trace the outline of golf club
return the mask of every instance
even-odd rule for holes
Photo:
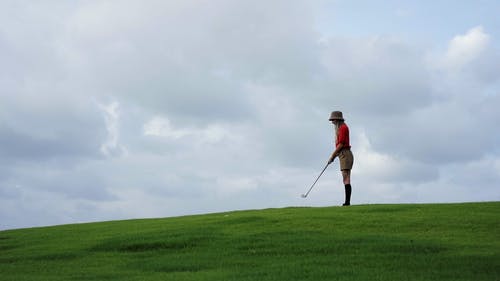
[[[307,193],[301,195],[302,198],[306,198],[316,183],[319,179],[330,163],[329,164],[328,162],[322,171],[316,179],[310,188],[307,192]]]

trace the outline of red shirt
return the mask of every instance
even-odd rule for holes
[[[348,126],[344,123],[339,127],[338,132],[338,133],[336,141],[336,147],[341,143],[342,143],[344,148],[350,148],[349,135],[349,130]]]

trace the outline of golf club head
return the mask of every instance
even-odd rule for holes
[[[302,198],[306,198],[308,196],[306,194],[302,194],[301,196]]]

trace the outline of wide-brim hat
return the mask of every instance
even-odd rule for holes
[[[333,111],[330,116],[329,121],[338,120],[344,121],[343,115],[341,111]]]

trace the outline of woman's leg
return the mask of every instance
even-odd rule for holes
[[[345,186],[345,201],[343,205],[344,206],[349,206],[351,197],[352,189],[350,182],[350,175],[351,171],[349,170],[342,170],[343,181]]]
[[[351,171],[349,170],[342,170],[343,181],[344,185],[349,184],[350,184],[350,177]]]

